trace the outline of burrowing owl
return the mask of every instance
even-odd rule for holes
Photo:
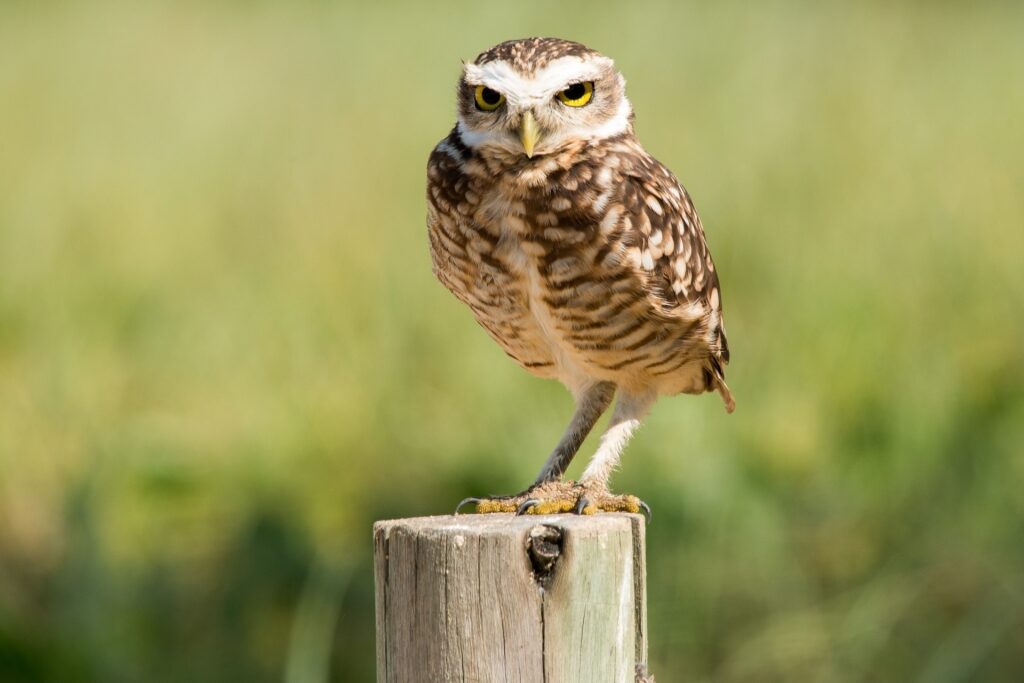
[[[623,449],[658,395],[718,391],[731,413],[735,404],[722,374],[729,357],[718,277],[692,200],[674,175],[643,148],[633,132],[633,110],[624,92],[625,82],[612,60],[580,44],[550,37],[502,42],[465,65],[458,86],[458,122],[432,152],[428,166],[428,229],[435,274],[514,360],[534,375],[560,380],[576,398],[576,413],[531,488],[517,495],[473,500],[479,511],[560,512],[637,511],[642,503],[635,496],[610,494],[607,483]],[[579,482],[562,481],[565,469],[617,391],[618,399],[606,432]]]

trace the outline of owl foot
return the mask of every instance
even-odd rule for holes
[[[480,498],[467,498],[457,506],[456,513],[467,504],[476,504],[476,513],[507,513],[540,515],[561,513],[592,514],[599,512],[643,512],[650,522],[651,508],[644,502],[632,495],[614,495],[605,488],[587,485],[572,481],[553,481],[536,485],[517,495]]]

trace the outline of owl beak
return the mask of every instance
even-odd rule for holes
[[[528,158],[532,158],[535,146],[540,136],[539,126],[532,112],[528,111],[523,114],[520,126],[519,134],[523,147]]]

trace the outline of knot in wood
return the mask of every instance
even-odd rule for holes
[[[543,584],[551,575],[562,551],[563,533],[560,528],[549,525],[537,525],[531,529],[527,541],[527,548],[533,570],[533,575],[538,582]]]

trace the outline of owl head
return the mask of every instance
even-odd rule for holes
[[[464,143],[477,150],[500,150],[506,154],[532,157],[556,152],[577,141],[608,138],[632,130],[632,108],[625,94],[625,81],[611,59],[578,43],[554,38],[528,38],[504,42],[482,53],[472,62],[465,63],[458,87],[458,131]]]

